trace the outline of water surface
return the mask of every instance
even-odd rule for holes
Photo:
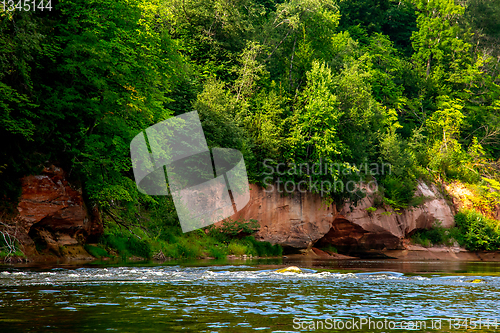
[[[342,332],[366,332],[409,331],[408,326],[394,331],[389,324],[400,325],[404,322],[427,325],[414,330],[420,332],[500,332],[500,265],[496,263],[448,262],[402,262],[378,260],[297,262],[285,260],[285,264],[296,264],[306,269],[302,274],[277,274],[273,265],[282,264],[281,260],[251,261],[246,263],[207,265],[211,262],[203,261],[164,265],[94,266],[75,268],[44,268],[4,267],[0,274],[0,332],[27,332],[31,331],[64,332],[116,331],[125,332],[296,332],[322,328],[315,331]],[[363,328],[348,330],[337,326],[365,322]],[[334,268],[334,271],[323,271],[324,267]],[[385,322],[386,327],[376,328]]]

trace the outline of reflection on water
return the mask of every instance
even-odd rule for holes
[[[499,263],[400,262],[374,261],[304,263],[297,266],[313,268],[301,274],[279,274],[269,267],[277,261],[260,261],[267,266],[233,265],[192,267],[180,265],[170,265],[142,267],[87,267],[71,269],[62,268],[42,269],[8,268],[0,273],[0,332],[48,331],[79,332],[113,330],[124,332],[170,332],[182,330],[192,332],[250,332],[259,331],[290,332],[307,331],[315,323],[320,322],[373,320],[405,321],[426,321],[427,328],[415,330],[425,332],[455,332],[459,331],[488,332],[500,331],[500,278],[493,273],[500,271]],[[453,273],[460,270],[464,275],[422,274],[402,274],[409,271],[416,273],[422,270]],[[319,266],[350,269],[364,272],[329,272],[315,269]],[[380,332],[389,330],[364,327],[351,332]],[[442,318],[441,329],[431,326],[438,318]],[[446,320],[453,318],[467,318],[459,324]],[[324,329],[330,332],[345,332],[347,329]],[[393,265],[400,269],[388,270]],[[300,330],[298,322],[304,324]]]
[[[387,260],[326,260],[312,258],[307,260],[301,259],[284,259],[283,264],[288,265],[301,265],[311,267],[345,270],[365,270],[369,271],[378,270],[382,270],[395,271],[405,273],[421,273],[425,274],[430,273],[476,273],[485,274],[496,273],[500,274],[500,262],[487,262],[455,261],[441,261],[437,260],[423,261]]]

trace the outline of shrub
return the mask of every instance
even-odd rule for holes
[[[498,221],[490,219],[475,211],[467,210],[457,213],[455,216],[455,221],[462,237],[458,240],[469,250],[477,251],[478,250],[489,250],[487,251],[498,250],[500,247],[500,233]]]
[[[325,251],[326,252],[334,253],[338,253],[338,251],[335,247],[330,244],[329,244],[326,246],[321,248],[321,250]]]
[[[180,256],[178,250],[177,244],[167,244],[162,250],[162,251],[166,257],[171,258],[179,258]]]
[[[419,196],[415,196],[410,200],[409,205],[411,207],[417,207],[421,205],[426,201],[426,197],[422,195],[417,195]]]
[[[180,239],[178,243],[176,243],[177,247],[178,257],[183,258],[188,258],[192,259],[202,257],[203,255],[202,250],[199,245],[195,242],[188,240],[190,239],[182,238],[184,239]]]
[[[441,227],[441,222],[437,221],[431,229],[425,230],[417,230],[411,238],[414,243],[419,244],[425,247],[429,247],[433,245],[439,245],[443,244],[449,246],[454,243],[454,237],[456,233],[451,232],[451,230]]]
[[[110,248],[115,249],[118,253],[122,254],[126,254],[127,250],[126,241],[127,241],[127,237],[120,235],[113,234],[109,233],[105,233],[101,239],[102,244]]]
[[[18,257],[25,257],[24,253],[20,249],[20,243],[17,238],[12,235],[8,232],[0,231],[0,258],[4,258],[4,260],[8,261],[8,258],[17,256]],[[35,242],[35,246],[36,246],[38,251],[38,246],[39,242]]]
[[[235,221],[229,218],[224,221],[222,225],[218,228],[212,225],[208,227],[208,235],[213,238],[220,242],[228,243],[231,239],[242,236],[247,236],[252,234],[260,228],[257,220],[251,219],[248,221],[244,219]]]
[[[268,256],[278,256],[282,255],[283,250],[281,246],[277,244],[273,245],[268,242],[258,242],[253,236],[248,236],[242,239],[243,243],[246,244],[249,249],[250,254],[263,257]]]
[[[132,235],[117,234],[111,233],[106,233],[101,239],[102,244],[108,247],[116,250],[122,257],[126,257],[130,255],[134,255],[146,258],[150,258],[152,254],[151,246],[147,241],[143,240],[139,240],[136,236]]]
[[[167,230],[160,230],[159,235],[159,239],[160,239],[169,243],[174,243],[178,240],[176,240],[177,236],[176,233],[169,229]]]
[[[228,252],[231,254],[238,256],[240,256],[247,253],[248,249],[244,244],[241,244],[234,241],[232,241],[228,246]]]
[[[108,252],[104,249],[100,247],[96,246],[88,245],[88,244],[84,246],[84,247],[87,252],[94,257],[99,258],[104,257],[108,257],[110,256]]]
[[[432,245],[431,241],[428,238],[427,239],[423,233],[417,232],[411,237],[412,241],[416,244],[419,244],[425,247],[431,247]]]
[[[133,255],[151,259],[153,253],[161,251],[166,257],[180,259],[194,259],[209,256],[218,259],[225,258],[228,253],[240,256],[244,254],[251,254],[257,256],[277,256],[282,254],[282,248],[278,245],[272,245],[267,242],[259,242],[247,235],[256,231],[259,226],[256,220],[242,220],[236,221],[226,220],[220,228],[208,227],[208,234],[203,230],[197,230],[184,234],[177,227],[166,226],[155,228],[156,237],[151,237],[141,229],[133,230],[143,239],[139,239],[134,234],[115,225],[108,225],[105,232],[100,241],[102,249],[94,247],[89,247],[89,252],[94,251],[93,255],[98,257],[107,255],[103,248],[116,250],[123,259]]]
[[[151,246],[150,245],[147,241],[141,240],[140,240],[134,236],[130,236],[126,242],[126,244],[128,252],[134,255],[145,258],[151,258],[152,254]]]
[[[378,209],[374,207],[369,207],[365,209],[367,210],[366,211],[370,214],[376,211]]]
[[[226,258],[226,252],[221,247],[217,246],[210,246],[208,250],[208,254],[216,259],[222,259]]]
[[[433,228],[429,230],[427,230],[426,234],[428,239],[430,240],[432,244],[443,244],[446,237],[445,233],[443,228]]]
[[[385,203],[393,207],[395,210],[407,208],[409,204],[413,198],[416,187],[416,182],[412,179],[408,179],[392,175],[387,175],[382,181],[384,200]]]

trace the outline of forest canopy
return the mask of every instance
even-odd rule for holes
[[[497,162],[500,157],[500,24],[500,0],[421,0],[403,1],[381,0],[298,0],[282,1],[260,0],[66,0],[52,2],[52,11],[3,10],[0,14],[0,135],[3,145],[0,154],[0,195],[3,201],[14,203],[19,195],[19,179],[24,175],[38,172],[44,164],[55,163],[61,166],[83,187],[86,200],[106,212],[127,219],[145,208],[169,216],[168,223],[175,223],[175,212],[168,198],[150,197],[139,193],[134,182],[129,147],[132,138],[147,127],[167,118],[194,110],[198,110],[209,146],[235,148],[243,152],[251,182],[263,184],[263,161],[271,159],[274,164],[333,163],[347,166],[374,163],[390,163],[392,173],[377,177],[381,195],[392,207],[405,207],[411,202],[417,179],[424,178],[434,181],[458,181],[492,187],[493,181],[500,181]],[[374,177],[368,170],[347,174],[340,171],[321,176],[332,180]],[[332,190],[326,196],[337,202],[360,199],[359,194]],[[296,180],[305,175],[287,175]]]

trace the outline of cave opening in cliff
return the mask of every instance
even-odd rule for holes
[[[360,245],[359,241],[366,232],[363,228],[353,223],[340,214],[333,220],[330,230],[320,239],[313,246],[320,249],[325,249],[329,251],[335,251],[339,253],[348,255],[358,251]]]

